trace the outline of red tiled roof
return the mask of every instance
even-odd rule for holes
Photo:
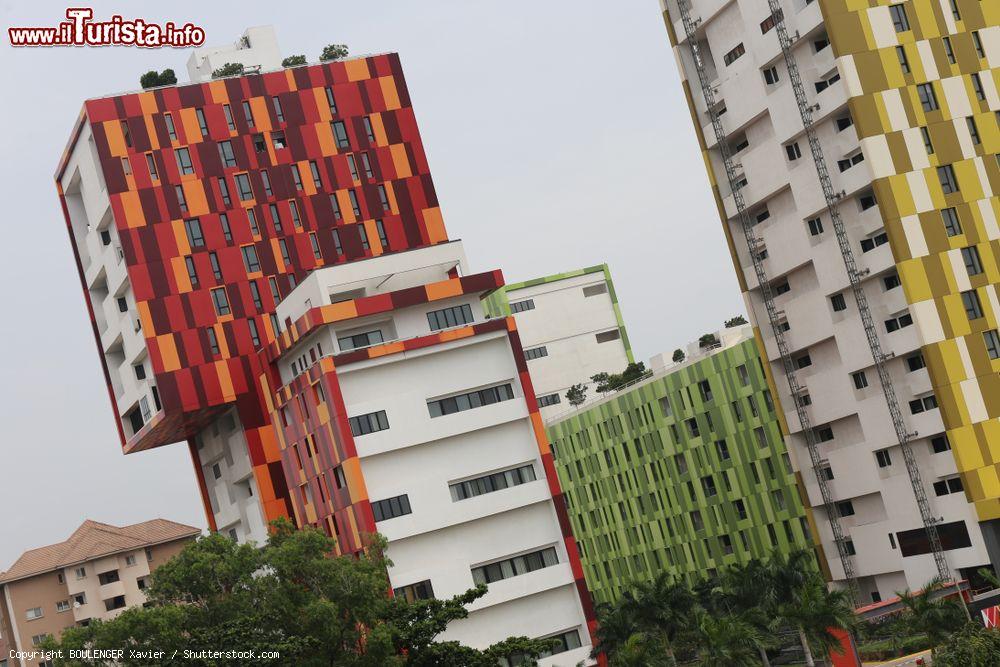
[[[201,529],[163,519],[156,519],[124,527],[119,527],[86,519],[66,541],[24,552],[6,572],[0,572],[0,584],[48,572],[78,563],[125,551],[133,550],[198,535]]]

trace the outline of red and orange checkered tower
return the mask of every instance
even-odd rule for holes
[[[494,397],[523,397],[521,413],[535,461],[486,474],[521,481],[544,480],[542,496],[504,509],[533,506],[542,524],[555,526],[553,546],[529,551],[491,545],[497,558],[469,561],[465,578],[434,584],[447,591],[485,577],[492,583],[489,598],[455,638],[481,645],[492,635],[515,634],[502,618],[526,618],[522,593],[505,592],[486,571],[527,568],[524,575],[539,578],[539,590],[553,589],[535,570],[564,563],[580,638],[574,625],[547,632],[584,656],[595,624],[574,541],[512,319],[465,326],[485,316],[477,304],[466,319],[419,320],[427,331],[401,340],[410,324],[409,314],[373,339],[331,332],[327,350],[312,345],[313,330],[449,300],[441,309],[466,312],[450,301],[478,298],[503,284],[499,272],[461,277],[464,254],[432,249],[457,247],[448,240],[397,54],[378,55],[87,100],[55,177],[125,454],[183,441],[188,443],[211,528],[242,540],[266,539],[266,522],[279,517],[314,525],[337,537],[342,552],[359,549],[377,522],[402,510],[399,498],[369,500],[389,450],[370,451],[371,464],[354,441],[386,419],[386,412],[350,417],[351,405],[364,403],[360,389],[346,402],[339,368],[354,363],[359,368],[381,356],[402,360],[420,348],[471,347],[458,339],[504,337],[504,356],[510,358],[510,383],[492,388]],[[427,538],[426,513],[445,516],[451,509],[425,513],[412,530],[378,529],[389,536],[394,560],[416,573],[424,558],[413,545]],[[452,524],[471,525],[499,513],[488,501],[473,512],[453,488],[469,481],[441,482],[463,513]],[[448,401],[484,401],[485,389],[426,400],[422,420]],[[317,293],[317,303],[297,296],[322,273],[345,287]],[[413,583],[389,572],[394,586],[407,596],[431,591],[431,578]],[[495,528],[479,528],[467,538],[484,542]],[[399,268],[425,258],[434,268]],[[451,442],[461,434],[450,431],[433,437]],[[409,277],[393,289],[393,275]]]

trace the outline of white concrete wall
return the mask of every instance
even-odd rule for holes
[[[512,314],[517,322],[523,348],[528,349],[545,346],[548,356],[527,360],[536,396],[559,394],[561,403],[540,409],[542,417],[547,418],[565,411],[570,407],[565,398],[566,389],[577,383],[592,384],[589,377],[600,372],[619,373],[629,364],[622,338],[602,343],[597,343],[596,334],[618,329],[618,320],[608,291],[592,296],[584,296],[583,289],[588,286],[606,285],[604,273],[596,272],[506,292],[510,303],[533,299],[536,308]]]
[[[211,81],[213,71],[228,63],[242,64],[246,67],[260,67],[261,71],[275,70],[281,68],[282,57],[279,49],[275,29],[271,26],[262,26],[247,29],[240,38],[231,44],[214,47],[205,47],[194,49],[187,62],[188,73],[192,82]]]
[[[717,98],[727,109],[720,119],[731,145],[744,135],[750,144],[734,156],[737,170],[748,178],[742,193],[751,217],[767,208],[770,216],[754,228],[769,253],[763,263],[773,286],[786,279],[791,289],[774,300],[792,328],[785,335],[794,359],[808,353],[814,363],[796,374],[813,401],[806,409],[813,426],[831,425],[835,438],[819,447],[836,476],[830,484],[835,500],[853,500],[857,514],[842,522],[857,551],[852,563],[866,592],[879,591],[884,599],[903,586],[919,589],[935,571],[932,555],[902,558],[891,546],[887,534],[923,526],[850,287],[801,122],[775,30],[762,35],[759,25],[771,13],[765,0],[694,0],[691,17],[702,21],[699,34],[711,63]],[[835,163],[861,149],[854,126],[839,131],[835,120],[848,115],[846,77],[817,94],[813,83],[838,71],[830,46],[817,51],[813,43],[826,34],[818,3],[783,2],[787,29],[794,39],[793,50],[809,101],[819,107],[813,114],[835,190],[846,192],[839,208],[860,270],[869,272],[862,282],[884,349],[896,355],[887,364],[910,431],[919,433],[912,444],[934,515],[945,522],[966,521],[973,546],[945,552],[952,570],[989,562],[972,506],[959,494],[937,498],[931,489],[934,481],[955,472],[949,455],[931,454],[929,439],[945,430],[938,410],[910,416],[906,403],[931,389],[925,369],[909,373],[904,359],[919,352],[922,341],[916,325],[888,334],[882,322],[907,308],[901,287],[886,292],[882,279],[896,271],[888,244],[863,253],[859,241],[883,229],[878,206],[862,211],[858,197],[871,192],[871,157],[841,173]],[[710,149],[710,159],[730,219],[728,223],[750,292],[746,295],[751,316],[760,327],[791,433],[790,454],[803,475],[835,580],[844,576],[802,434],[764,308],[753,267],[720,156],[675,0],[663,0],[682,45],[674,51],[684,77],[690,81],[697,115]],[[894,464],[885,470],[877,467],[874,451],[888,447]],[[742,41],[747,53],[726,67],[723,55]],[[848,310],[833,313],[829,297],[844,292]],[[761,72],[770,65],[778,67],[779,83],[767,86]],[[870,387],[855,390],[851,374],[865,371]],[[805,221],[819,216],[825,232],[811,236]],[[797,141],[803,157],[789,161],[784,145]]]

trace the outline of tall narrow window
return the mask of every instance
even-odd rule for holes
[[[164,119],[168,133],[169,138],[172,140],[177,140],[177,137],[174,124],[172,117],[170,113],[164,113]]]
[[[220,353],[220,349],[218,345],[217,337],[215,332],[214,327],[208,327],[205,329],[207,337],[211,354],[216,355]]]
[[[222,280],[222,275],[221,268],[216,252],[209,252],[209,258],[214,277],[216,281],[221,282]]]
[[[363,152],[361,155],[362,166],[365,172],[366,177],[370,179],[374,177],[372,167],[370,162],[369,157],[367,152]]]
[[[335,219],[338,220],[342,219],[342,214],[338,198],[337,198],[336,194],[331,194],[329,198],[331,205],[333,213]]]
[[[983,332],[984,341],[989,358],[993,360],[1000,358],[1000,335],[996,329],[994,329]]]
[[[198,218],[184,220],[185,227],[187,234],[189,245],[192,247],[199,247],[205,245],[202,229]]]
[[[129,126],[127,120],[120,120],[120,126],[126,147],[132,147],[132,143]]]
[[[217,315],[221,316],[230,314],[231,311],[226,291],[224,287],[219,287],[211,291],[213,302]]]
[[[223,109],[227,124],[228,129],[235,132],[236,128],[230,105],[226,104],[223,105]]]
[[[273,204],[269,204],[269,210],[276,233],[283,233],[283,228],[279,212],[277,205],[272,203]]]
[[[179,148],[175,151],[175,155],[180,173],[185,175],[194,173],[194,170],[189,151],[187,148]]]
[[[311,161],[309,162],[311,174],[316,188],[319,189],[322,187],[322,182],[320,177],[320,173],[316,161]]]
[[[220,213],[220,225],[225,241],[230,242],[232,241],[232,235],[230,226],[227,215],[224,213]]]
[[[897,4],[889,6],[890,15],[895,31],[900,32],[908,31],[910,27],[907,14],[905,8],[902,4]]]
[[[972,276],[981,274],[983,270],[978,249],[974,246],[960,249],[963,261],[969,275]]]
[[[260,234],[259,226],[257,220],[255,210],[251,208],[246,209],[249,227],[253,236],[259,236]]]
[[[947,235],[950,237],[958,235],[963,233],[962,227],[960,223],[956,209],[953,207],[952,207],[941,210],[943,220]]]
[[[297,203],[293,200],[291,200],[288,202],[294,227],[301,229],[302,225],[301,219],[297,205]]]
[[[259,272],[261,269],[255,246],[249,245],[240,247],[247,272],[250,273]]]
[[[291,260],[289,254],[286,242],[284,238],[278,240],[281,255],[283,260],[286,265],[291,264]]]
[[[897,57],[902,71],[905,74],[912,72],[910,66],[908,59],[904,46],[897,46],[895,50],[896,50]]]
[[[939,109],[939,105],[936,96],[932,83],[926,83],[917,85],[917,93],[923,109],[926,112],[934,111]]]
[[[971,77],[972,86],[978,101],[984,101],[986,98],[985,93],[979,73],[972,73]]]
[[[382,220],[375,220],[376,228],[383,251],[389,250],[389,241],[386,234],[383,222]]]
[[[182,212],[187,212],[188,209],[186,199],[182,185],[176,185],[174,190],[177,201],[179,207]]]
[[[950,37],[946,36],[943,39],[943,44],[946,56],[950,64],[955,64],[956,62],[955,56]]]
[[[942,189],[945,194],[955,193],[959,191],[959,185],[958,185],[953,166],[949,164],[937,168],[937,171]]]
[[[335,140],[338,148],[348,148],[350,145],[350,141],[347,132],[345,123],[342,121],[333,121],[332,126]]]
[[[195,264],[192,256],[185,256],[185,263],[190,281],[193,287],[198,286],[198,277]]]
[[[123,171],[126,176],[132,174],[131,164],[128,157],[122,157],[121,160]]]
[[[329,109],[332,115],[336,115],[338,114],[334,93],[331,87],[327,86],[325,89],[326,97]]]
[[[237,163],[231,141],[228,140],[219,142],[218,147],[219,153],[224,167],[236,167]]]
[[[322,259],[321,252],[317,237],[315,232],[311,232],[309,235],[311,246],[315,259],[318,260]]]
[[[380,203],[384,211],[390,211],[390,205],[387,194],[386,188],[380,184],[377,188],[380,200]]]
[[[966,118],[968,130],[969,130],[970,136],[974,145],[978,145],[981,144],[981,140],[976,123],[974,117],[970,116]]]
[[[374,143],[376,139],[374,134],[373,127],[371,122],[370,117],[366,116],[362,118],[366,135],[369,143]]]
[[[235,175],[235,182],[237,186],[238,194],[241,201],[245,201],[253,199],[253,193],[250,182],[249,176],[245,173]]]
[[[975,320],[983,317],[983,312],[980,300],[976,290],[970,290],[961,293],[962,300],[965,311],[969,320]]]
[[[252,300],[256,309],[260,311],[264,308],[261,300],[259,289],[256,281],[250,280],[249,284]]]
[[[352,180],[356,181],[360,180],[359,174],[355,157],[352,154],[348,154],[347,158],[347,162],[351,176]]]
[[[925,149],[928,155],[932,154],[935,152],[934,148],[928,128],[925,126],[921,126],[920,129]]]
[[[251,128],[255,126],[253,114],[250,106],[249,101],[243,101],[242,106],[245,118],[248,125]]]
[[[247,320],[248,324],[249,331],[254,348],[258,348],[261,343],[258,330],[255,319],[251,317]]]
[[[361,242],[362,247],[365,251],[370,249],[370,245],[366,229],[363,223],[357,225],[359,235]]]
[[[297,164],[291,164],[291,171],[296,190],[301,192],[303,189],[303,184],[299,168]]]
[[[154,157],[152,153],[145,154],[147,165],[150,175],[151,180],[159,180]]]
[[[227,206],[231,205],[231,198],[227,182],[224,177],[220,177],[216,180],[219,186],[221,196],[224,204]]]
[[[981,59],[985,58],[985,53],[982,41],[980,35],[979,31],[973,31],[972,34],[973,44],[978,57]]]
[[[348,194],[354,215],[357,219],[361,217],[361,211],[358,198],[356,193],[354,189],[348,190]]]
[[[260,170],[260,174],[263,184],[266,196],[273,196],[273,193],[270,180],[268,170]]]
[[[276,117],[279,122],[284,122],[284,118],[281,104],[280,100],[278,96],[272,96],[272,103],[275,113]]]

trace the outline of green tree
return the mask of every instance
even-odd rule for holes
[[[151,607],[129,609],[111,621],[94,621],[88,627],[70,628],[51,648],[74,649],[92,648],[164,650],[169,657],[174,650],[237,650],[276,651],[280,656],[272,664],[362,667],[416,665],[495,666],[502,656],[531,660],[551,648],[551,642],[514,637],[483,650],[435,640],[454,621],[468,616],[466,606],[486,593],[485,585],[448,600],[407,601],[385,595],[389,585],[386,569],[391,564],[382,554],[385,541],[372,535],[368,548],[357,557],[331,557],[336,543],[316,529],[295,530],[287,520],[272,523],[273,533],[264,548],[237,544],[217,533],[200,539],[154,572],[148,594]],[[227,661],[210,658],[186,660],[185,664],[211,666],[241,664],[239,660]],[[104,663],[75,660],[59,662],[68,665],[87,665]]]
[[[167,85],[172,85],[177,83],[177,79],[173,70],[168,68],[158,73],[153,69],[140,76],[140,85],[145,89]]]
[[[672,359],[675,363],[679,363],[684,361],[686,357],[685,353],[681,349],[677,348],[673,353]]]
[[[598,643],[594,653],[603,652],[619,664],[647,664],[627,661],[637,656],[662,651],[670,665],[676,664],[677,648],[692,630],[692,620],[696,607],[696,599],[690,588],[681,582],[676,582],[667,572],[661,572],[653,581],[637,583],[633,589],[625,592],[615,605],[603,605],[599,607]]]
[[[960,604],[953,598],[940,597],[937,593],[942,587],[941,578],[933,578],[921,591],[913,592],[906,590],[897,594],[906,610],[906,621],[914,632],[926,634],[934,652],[937,646],[945,642],[949,636],[960,629],[966,620]]]
[[[597,385],[595,390],[603,394],[612,391],[616,391],[628,384],[637,380],[650,376],[651,372],[646,369],[644,362],[633,362],[628,364],[621,373],[611,374],[604,372],[593,375],[590,379]]]
[[[239,75],[244,72],[244,65],[240,63],[226,63],[220,67],[214,70],[210,76],[214,79]]]
[[[574,407],[576,407],[582,404],[586,401],[586,396],[587,388],[585,384],[574,384],[566,392],[565,396],[569,403]]]
[[[699,664],[702,667],[749,667],[758,664],[759,656],[757,647],[764,639],[754,625],[738,615],[726,614],[718,615],[701,611],[696,615],[695,634],[697,639]]]
[[[738,315],[734,317],[726,320],[724,324],[726,328],[730,328],[741,325],[744,325],[748,323],[745,317],[741,315]]]
[[[292,67],[301,65],[305,65],[307,62],[305,55],[295,55],[284,58],[282,61],[282,67]]]
[[[348,56],[348,46],[341,44],[328,44],[323,50],[320,56],[321,61],[337,60],[345,58]]]
[[[767,651],[774,644],[766,638],[773,638],[780,622],[773,613],[773,590],[771,577],[766,565],[758,559],[754,559],[744,564],[735,564],[725,569],[720,575],[717,586],[711,591],[712,606],[725,613],[736,614],[755,629],[760,640],[756,647],[762,664],[769,667],[770,661]]]
[[[699,339],[699,348],[708,348],[716,346],[720,343],[717,338],[713,333],[703,334]]]
[[[936,650],[933,660],[934,667],[993,667],[1000,664],[1000,630],[985,628],[975,622],[967,622],[959,631],[954,633]]]

